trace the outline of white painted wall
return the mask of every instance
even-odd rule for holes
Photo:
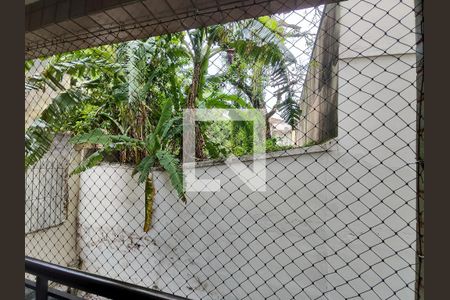
[[[413,207],[400,207],[392,217],[392,211],[407,200],[411,206],[414,202],[414,191],[406,189],[394,196],[390,191],[392,185],[414,176],[413,169],[404,170],[401,179],[392,177],[388,171],[372,165],[370,161],[354,159],[362,152],[348,151],[339,145],[334,145],[326,152],[315,146],[305,153],[300,149],[291,151],[290,155],[268,159],[268,191],[261,193],[252,192],[224,165],[205,165],[199,171],[225,183],[223,189],[216,193],[190,193],[186,207],[177,199],[165,173],[155,172],[157,194],[154,206],[153,229],[146,235],[142,230],[144,205],[143,190],[131,177],[131,167],[104,164],[81,174],[80,209],[80,243],[83,270],[105,275],[195,299],[293,299],[314,299],[325,293],[329,299],[343,299],[365,292],[370,284],[378,295],[365,293],[363,299],[387,299],[392,288],[401,287],[402,279],[410,283],[414,277],[414,271],[405,267],[414,262],[413,249],[408,247],[415,237],[413,228],[406,228],[396,235],[395,231],[414,221]],[[363,184],[377,186],[370,193],[352,177],[374,166],[378,177],[366,175],[360,179]],[[399,292],[400,299],[410,299],[413,293],[405,289]],[[397,270],[400,279],[390,275]],[[386,281],[380,284],[380,273]]]
[[[339,149],[336,153],[339,164],[333,162],[328,170],[335,178],[328,188],[333,197],[331,201],[338,212],[334,229],[348,226],[337,234],[340,239],[334,238],[327,242],[332,251],[338,251],[330,262],[331,275],[326,276],[331,286],[336,285],[344,278],[352,281],[327,294],[332,299],[355,297],[360,293],[363,299],[413,299],[415,252],[415,115],[416,101],[415,78],[415,49],[413,1],[372,1],[342,1],[340,12],[340,50],[338,88]],[[338,269],[346,261],[351,268]]]
[[[349,0],[340,3],[340,16],[339,20],[340,28],[340,59],[362,56],[366,57],[370,56],[391,55],[409,53],[415,54],[413,45],[415,45],[415,35],[412,31],[415,27],[414,11],[414,0]]]
[[[341,71],[339,81],[339,148],[334,157],[340,164],[331,162],[328,170],[335,179],[327,188],[333,196],[330,202],[339,213],[335,219],[335,231],[343,228],[338,234],[339,239],[333,237],[327,245],[338,253],[330,263],[333,274],[326,277],[332,284],[337,285],[341,280],[336,274],[348,279],[361,277],[339,287],[338,291],[345,298],[356,296],[372,287],[373,291],[363,294],[363,299],[413,299],[415,250],[415,86],[411,84],[415,79],[415,69],[410,67],[415,64],[415,55],[408,54],[397,57],[387,56],[371,58],[357,58],[350,61],[340,61]],[[394,75],[379,76],[375,81],[366,79],[385,68]],[[350,263],[351,268],[335,269],[344,262]],[[344,299],[334,291],[329,294],[332,299]],[[392,291],[401,289],[395,297]],[[350,78],[352,85],[348,84],[345,80]]]
[[[325,299],[346,299],[352,297],[366,299],[413,299],[415,223],[415,75],[414,34],[409,32],[414,26],[413,1],[343,1],[341,11],[341,44],[339,66],[339,135],[336,143],[329,151],[307,152],[298,151],[282,157],[268,159],[269,190],[264,193],[251,192],[223,165],[204,165],[201,172],[224,182],[224,188],[218,193],[189,194],[187,206],[177,199],[165,173],[155,172],[157,192],[154,210],[154,228],[147,234],[142,231],[144,202],[143,191],[131,177],[131,169],[122,166],[104,164],[82,174],[80,184],[80,244],[84,270],[114,277],[131,282],[196,299]],[[393,23],[393,19],[402,19],[401,24]]]
[[[323,206],[330,193],[325,189],[332,177],[319,175],[316,181],[314,177],[319,170],[319,161],[332,159],[330,154],[321,150],[326,145],[309,148],[308,153],[301,149],[292,150],[283,156],[272,154],[275,158],[268,158],[268,190],[263,193],[252,192],[224,164],[200,167],[200,172],[220,180],[224,185],[222,190],[216,193],[188,193],[188,205],[182,204],[175,195],[165,173],[154,172],[157,192],[154,208],[153,229],[146,235],[142,230],[144,205],[143,190],[131,176],[132,169],[123,166],[104,164],[81,174],[80,207],[80,245],[83,270],[108,276],[196,299],[246,299],[247,294],[252,299],[268,298],[275,292],[280,299],[288,299],[297,294],[301,297],[312,297],[320,294],[322,283],[317,283],[301,293],[301,285],[312,285],[312,280],[301,274],[303,269],[312,268],[307,274],[322,274],[325,267],[321,262],[327,249],[315,246],[332,233],[312,210]],[[271,279],[256,290],[253,285],[263,284],[262,279]]]

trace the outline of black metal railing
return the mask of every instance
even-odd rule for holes
[[[58,290],[54,288],[48,287],[47,292],[47,299],[50,300],[82,300],[83,298],[74,295],[67,292],[65,292]],[[25,295],[24,300],[35,300],[37,297],[36,293],[37,289],[37,283],[31,280],[25,279]]]
[[[135,285],[105,277],[91,274],[64,267],[25,256],[25,272],[36,276],[36,282],[34,286],[36,294],[36,300],[47,300],[49,295],[49,288],[48,283],[51,281],[86,292],[113,299],[138,299],[161,300],[187,300],[185,298],[162,292],[155,290],[148,289]]]

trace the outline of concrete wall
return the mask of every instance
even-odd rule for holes
[[[101,165],[82,174],[80,184],[80,241],[83,270],[102,274],[195,299],[339,299],[357,298],[370,299],[413,299],[414,276],[415,204],[415,66],[412,1],[346,1],[339,6],[340,40],[338,67],[338,138],[328,144],[311,148],[294,150],[283,156],[268,159],[268,191],[264,193],[252,192],[222,164],[202,166],[200,173],[209,178],[221,179],[225,186],[217,193],[189,194],[187,205],[183,205],[177,198],[164,173],[154,172],[157,192],[154,208],[153,229],[147,234],[142,231],[143,217],[143,189],[131,177],[131,169],[117,165]]]
[[[336,137],[337,135],[337,109],[338,87],[337,81],[338,77],[339,32],[339,27],[336,21],[338,18],[339,6],[335,4],[331,4],[324,7],[323,12],[310,61],[301,96],[300,105],[302,111],[302,115],[296,137],[296,145],[302,146],[312,144],[317,144]]]
[[[154,172],[157,193],[154,205],[153,227],[147,235],[142,230],[144,215],[143,187],[131,178],[132,169],[124,166],[104,164],[81,174],[80,207],[80,245],[83,270],[100,274],[196,299],[262,299],[268,297],[275,291],[279,299],[289,299],[298,294],[300,299],[320,295],[323,283],[314,282],[301,273],[309,268],[308,274],[323,275],[325,248],[315,246],[332,233],[310,209],[321,208],[330,196],[325,188],[333,178],[319,175],[318,180],[313,180],[320,170],[319,162],[331,160],[330,152],[325,152],[323,148],[337,149],[331,144],[279,153],[272,153],[268,161],[268,190],[263,193],[251,192],[225,164],[203,164],[198,173],[221,180],[223,189],[215,193],[189,193],[187,205],[182,204],[175,194],[164,172]],[[312,286],[302,293],[300,287],[304,285]],[[261,278],[270,279],[265,285]],[[254,285],[263,284],[256,290]]]
[[[386,299],[398,288],[398,299],[412,299],[413,293],[402,284],[414,280],[414,270],[408,266],[414,262],[414,250],[410,246],[414,239],[414,170],[408,167],[399,168],[397,175],[392,173],[390,163],[384,168],[361,156],[366,154],[357,149],[349,150],[334,142],[320,146],[293,150],[280,156],[276,152],[268,161],[268,190],[263,193],[251,192],[225,165],[203,165],[198,173],[221,180],[224,189],[216,193],[189,193],[187,206],[178,201],[165,173],[154,172],[157,193],[154,207],[153,228],[147,234],[142,231],[144,216],[143,187],[131,178],[132,169],[124,166],[104,164],[81,174],[79,241],[84,270],[195,299],[315,299],[325,295],[329,299],[344,299],[362,294],[363,299]],[[403,187],[394,195],[391,190],[402,184],[405,179],[411,186]],[[405,136],[401,134],[395,142],[400,143]],[[365,145],[374,150],[378,145]],[[366,174],[370,168],[374,174]]]
[[[339,162],[330,165],[329,171],[336,178],[328,188],[333,197],[332,202],[344,208],[338,215],[338,224],[347,226],[337,235],[344,238],[329,243],[330,248],[338,253],[330,275],[326,277],[332,285],[340,283],[335,274],[351,281],[329,294],[334,299],[354,297],[361,293],[363,299],[413,299],[415,251],[415,200],[416,194],[415,161],[416,78],[413,1],[346,1],[339,4],[340,36],[338,83],[338,140],[339,148],[336,158]],[[347,262],[350,268],[336,269],[336,265]]]
[[[344,1],[338,5],[330,4],[325,6],[312,55],[301,97],[302,118],[299,125],[299,129],[296,133],[297,139],[296,143],[301,146],[307,144],[318,143],[337,136],[337,109],[338,98],[346,97],[340,93],[337,81],[345,80],[349,80],[348,74],[356,72],[351,62],[357,58],[367,58],[365,65],[377,63],[371,59],[380,56],[392,56],[408,54],[415,55],[415,36],[413,31],[415,27],[413,10],[414,4],[412,0],[404,1],[379,1],[372,0],[368,1]],[[391,78],[399,73],[394,69],[394,73],[380,72],[364,76],[366,81],[378,79],[376,77]],[[357,86],[362,84],[356,78],[346,84]],[[402,86],[391,86],[393,92]],[[401,61],[395,61],[396,65],[402,65]],[[409,66],[409,62],[404,62]]]

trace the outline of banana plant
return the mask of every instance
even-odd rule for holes
[[[188,41],[184,41],[185,49],[189,56],[192,62],[192,76],[186,102],[185,108],[190,109],[198,108],[199,103],[203,100],[207,81],[208,69],[210,63],[210,59],[217,54],[224,50],[219,47],[220,42],[227,39],[228,33],[223,25],[216,25],[216,26],[204,27],[187,31],[187,35]],[[204,137],[199,125],[195,124],[195,158],[202,159],[206,158],[204,152],[205,142]]]
[[[145,183],[145,216],[143,229],[147,233],[151,228],[151,224],[153,209],[153,204],[156,193],[153,178],[152,168],[157,167],[162,167],[169,175],[171,183],[182,201],[186,203],[186,198],[183,183],[183,178],[179,161],[167,148],[170,141],[170,132],[174,129],[176,118],[172,118],[172,110],[173,106],[171,101],[166,101],[163,107],[160,118],[154,131],[143,139],[139,139],[123,135],[115,135],[109,134],[98,128],[87,133],[72,137],[70,142],[74,144],[94,145],[98,150],[86,158],[71,174],[78,174],[101,163],[107,155],[119,151],[129,150],[138,151],[145,154],[141,161],[136,164],[133,172],[133,176],[139,173],[138,182],[141,184]]]
[[[114,85],[123,80],[120,76],[120,65],[114,62],[110,46],[104,46],[93,49],[81,50],[70,53],[57,55],[43,61],[27,61],[25,65],[25,90],[37,90],[45,93],[47,89],[57,93],[49,105],[45,107],[39,116],[25,129],[25,170],[41,159],[49,149],[56,133],[60,131],[63,124],[71,115],[85,103],[89,102],[93,99],[107,95],[108,85]],[[41,70],[31,73],[30,69],[37,63],[41,64]]]
[[[51,103],[26,131],[25,136],[26,167],[29,167],[42,158],[49,148],[56,133],[69,130],[75,134],[71,141],[77,144],[95,144],[99,149],[83,161],[72,174],[79,173],[100,163],[109,154],[118,155],[117,161],[136,165],[135,173],[140,173],[139,182],[145,183],[145,217],[144,230],[148,231],[151,225],[152,205],[155,193],[152,175],[150,171],[154,166],[159,166],[168,171],[172,183],[180,198],[185,201],[182,178],[178,161],[174,155],[179,143],[181,118],[176,116],[181,106],[181,100],[186,96],[182,93],[184,81],[179,69],[189,60],[181,49],[181,39],[182,34],[153,38],[143,41],[134,41],[105,49],[98,48],[78,51],[50,58],[44,69],[27,78],[28,87],[43,90],[50,88],[58,94]],[[88,118],[80,118],[87,107],[89,112]],[[30,71],[32,64],[28,62],[25,66],[25,72]],[[81,121],[85,123],[80,126],[73,126]]]

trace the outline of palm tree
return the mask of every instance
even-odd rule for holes
[[[227,33],[222,25],[216,25],[218,26],[204,27],[187,31],[188,41],[185,41],[185,48],[191,59],[193,68],[192,73],[192,77],[185,108],[190,109],[195,109],[197,106],[199,101],[203,99],[203,94],[206,84],[206,80],[210,59],[222,50],[217,46],[218,42],[225,39]],[[205,141],[199,125],[195,124],[195,158],[200,159],[204,159],[205,157],[204,151]]]
[[[270,138],[270,131],[269,120],[278,110],[287,123],[294,127],[301,114],[298,103],[294,99],[295,92],[292,87],[297,81],[293,77],[289,68],[296,63],[296,59],[285,45],[284,30],[275,19],[268,17],[243,21],[232,24],[228,27],[233,37],[227,45],[228,51],[228,67],[225,73],[218,75],[231,83],[248,101],[253,108],[265,110],[266,124],[266,138]],[[275,87],[276,102],[268,112],[265,90],[268,85]]]
[[[185,45],[193,64],[192,78],[185,108],[192,109],[197,107],[199,102],[215,103],[214,107],[229,107],[230,98],[223,94],[219,96],[212,91],[213,96],[210,100],[203,97],[205,91],[212,82],[230,82],[237,90],[238,94],[234,96],[232,107],[249,107],[241,105],[241,99],[246,98],[251,107],[266,111],[266,136],[270,137],[269,119],[279,110],[283,118],[294,127],[301,114],[298,103],[294,99],[294,92],[292,88],[294,82],[288,68],[297,61],[284,44],[283,29],[274,19],[267,17],[239,22],[187,31],[188,40]],[[226,54],[228,67],[224,73],[213,76],[208,76],[208,67],[213,56],[221,52]],[[205,158],[204,149],[207,143],[199,125],[195,124],[195,158],[200,159]],[[265,89],[270,80],[271,85],[277,87],[276,96],[276,104],[268,112],[265,97]],[[235,132],[242,130],[248,133],[249,129],[245,122],[235,122],[232,127]]]

